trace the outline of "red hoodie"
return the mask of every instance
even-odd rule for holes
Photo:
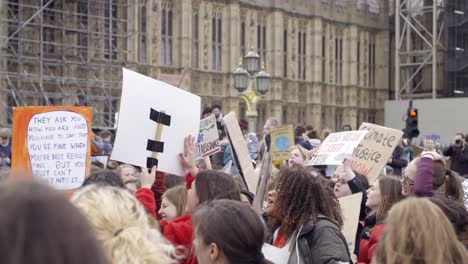
[[[162,235],[175,246],[182,246],[188,250],[180,253],[188,253],[188,257],[181,262],[181,264],[198,264],[197,260],[194,254],[192,242],[193,225],[189,213],[182,216],[171,221],[163,220],[159,222]],[[135,196],[140,202],[149,214],[155,219],[157,219],[157,213],[159,209],[162,198],[162,194],[165,192],[166,188],[164,185],[164,173],[158,172],[156,174],[156,180],[151,189],[141,188],[135,193]],[[195,179],[195,176],[188,174],[186,176],[186,188],[190,189],[192,183]]]
[[[378,242],[383,232],[385,224],[378,224],[372,229],[369,240],[363,239],[360,240],[359,251],[359,260],[358,264],[367,264],[371,263],[373,255],[375,251],[378,244]]]

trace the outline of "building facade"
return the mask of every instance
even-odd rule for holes
[[[2,15],[10,18],[2,28],[2,57],[7,58],[1,65],[2,105],[9,109],[14,105],[56,103],[51,98],[58,98],[59,103],[70,103],[74,94],[81,91],[88,96],[91,105],[95,107],[95,125],[103,127],[113,126],[113,115],[118,107],[120,67],[124,66],[149,76],[175,84],[202,97],[202,106],[221,103],[224,112],[235,111],[241,119],[245,116],[245,106],[234,88],[232,75],[244,55],[253,48],[257,52],[271,77],[269,91],[257,105],[259,130],[267,118],[276,117],[284,123],[312,125],[320,129],[327,128],[340,129],[345,123],[357,128],[362,122],[383,124],[384,104],[389,92],[389,45],[388,0],[295,0],[283,1],[261,0],[185,0],[163,1],[154,0],[138,1],[55,1],[55,6],[44,8],[39,22],[42,34],[26,31],[28,25],[22,28],[17,36],[9,37],[16,31],[14,17],[21,13],[23,4],[38,1],[26,0],[11,1],[2,5]],[[34,49],[41,50],[35,60],[42,63],[28,66],[27,52]],[[21,48],[29,33],[31,49]],[[17,99],[26,98],[25,87],[33,96],[24,103]],[[42,68],[42,79],[24,80],[41,73]],[[11,120],[3,113],[1,123]],[[22,17],[25,21],[34,10]],[[35,88],[31,83],[43,82]],[[25,67],[31,74],[24,74]]]

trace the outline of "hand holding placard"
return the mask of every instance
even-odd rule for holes
[[[151,173],[148,168],[141,167],[140,179],[141,187],[144,188],[151,189],[156,179],[156,175],[157,167],[155,166],[154,165],[151,169]]]

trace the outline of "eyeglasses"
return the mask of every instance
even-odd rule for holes
[[[2,140],[8,140],[10,138],[6,137],[1,137]]]
[[[414,184],[414,183],[410,178],[406,176],[405,170],[402,171],[402,175],[403,183],[406,185],[413,186]]]

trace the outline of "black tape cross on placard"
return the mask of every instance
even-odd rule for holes
[[[159,112],[151,108],[150,115],[150,119],[155,122],[159,124],[164,124],[162,125],[170,126],[171,122],[171,116],[161,112]]]
[[[157,153],[162,153],[164,150],[164,142],[161,142],[160,139],[162,131],[162,125],[170,126],[171,122],[171,116],[166,114],[162,112],[157,111],[151,108],[149,118],[153,121],[157,123],[157,129],[155,139],[147,139],[147,145],[146,150],[153,152],[152,157],[147,157],[147,161],[146,164],[147,168],[151,168],[158,165]]]

